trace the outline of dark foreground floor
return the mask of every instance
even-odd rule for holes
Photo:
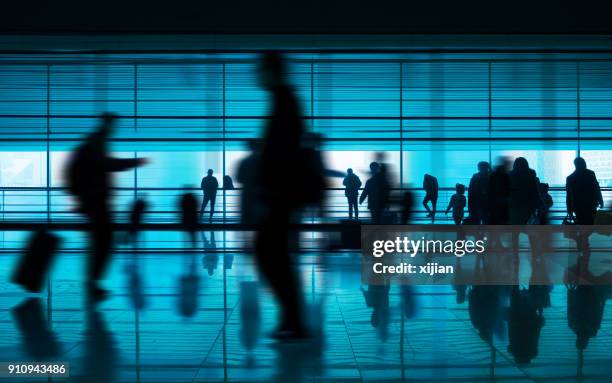
[[[82,280],[83,252],[71,251],[63,252],[54,267],[50,293],[29,296],[7,281],[17,254],[8,250],[0,253],[0,361],[53,360],[70,362],[70,381],[109,382],[300,381],[520,382],[612,382],[612,330],[610,308],[605,306],[600,325],[582,353],[576,349],[576,336],[568,324],[568,289],[560,284],[552,288],[550,306],[544,309],[539,337],[530,326],[516,326],[508,307],[508,298],[502,294],[499,307],[491,310],[487,303],[479,304],[468,288],[465,302],[458,304],[453,286],[417,286],[410,289],[392,285],[389,290],[361,285],[358,254],[309,252],[300,256],[301,275],[308,306],[308,314],[316,340],[308,344],[276,345],[267,336],[276,322],[276,307],[267,289],[258,283],[250,255],[243,252],[220,252],[222,242],[208,252],[191,253],[168,249],[145,252],[139,256],[136,267],[143,289],[137,287],[133,257],[128,252],[118,253],[105,283],[115,294],[95,310],[87,310],[82,299]],[[490,323],[492,342],[475,327],[488,328],[481,323]],[[531,358],[531,363],[517,363],[515,354],[521,352]],[[4,381],[49,381],[44,379],[0,378]],[[47,319],[50,331],[43,329]]]

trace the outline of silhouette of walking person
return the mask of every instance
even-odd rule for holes
[[[488,190],[490,171],[490,166],[488,162],[482,161],[478,163],[478,172],[473,175],[468,186],[468,209],[470,220],[472,224],[484,224],[488,223],[489,218],[486,213],[488,204]]]
[[[375,224],[381,223],[382,219],[382,213],[383,209],[381,196],[382,192],[381,187],[382,180],[380,174],[380,165],[376,162],[372,162],[369,166],[371,174],[371,177],[367,180],[359,199],[359,203],[362,204],[367,197],[368,200],[367,207],[370,212],[372,221]]]
[[[465,190],[465,186],[462,184],[456,184],[456,192],[451,198],[448,206],[445,213],[447,214],[452,208],[452,214],[453,220],[456,225],[460,225],[462,221],[464,214],[464,209],[466,205]]]
[[[205,209],[210,201],[210,210],[209,221],[212,222],[217,193],[219,186],[217,179],[213,175],[213,170],[208,168],[207,176],[203,177],[201,183],[201,188],[203,192],[203,198],[200,213],[200,221],[204,213]]]
[[[117,121],[117,115],[106,113],[102,115],[99,128],[88,136],[85,140],[72,154],[66,169],[69,192],[77,199],[79,211],[88,218],[92,247],[92,253],[88,265],[87,292],[93,303],[104,298],[109,293],[98,285],[103,276],[111,257],[112,239],[112,216],[110,206],[112,183],[111,173],[123,171],[146,164],[147,160],[142,158],[124,159],[113,158],[108,155],[108,139]]]
[[[578,157],[574,160],[575,170],[566,180],[566,200],[567,210],[569,214],[574,214],[576,218],[576,223],[580,225],[593,225],[595,215],[598,204],[601,209],[604,205],[601,190],[595,174],[592,170],[588,169],[586,162],[582,157]]]
[[[427,217],[431,218],[432,223],[434,222],[435,218],[439,187],[438,184],[437,178],[428,174],[424,174],[423,187],[426,193],[422,203],[428,213]],[[431,209],[428,204],[431,201]]]
[[[509,172],[510,184],[510,194],[509,198],[510,216],[510,223],[514,225],[522,225],[527,223],[531,217],[535,214],[537,209],[540,205],[540,198],[538,188],[538,181],[535,171],[529,168],[527,160],[521,156],[515,159],[512,171]]]
[[[505,158],[501,158],[499,163],[489,177],[488,192],[488,210],[487,215],[490,219],[490,224],[495,225],[504,225],[509,223],[509,209],[510,187],[510,178],[508,173],[510,165],[509,159]]]
[[[289,252],[290,223],[304,205],[319,202],[322,196],[323,172],[320,156],[316,150],[305,147],[306,141],[305,130],[297,100],[285,77],[285,64],[280,54],[276,52],[268,52],[263,55],[259,70],[259,79],[262,86],[271,96],[271,113],[264,131],[260,156],[258,174],[261,200],[267,207],[262,217],[255,242],[255,255],[260,272],[269,284],[281,307],[279,326],[271,336],[278,340],[297,340],[309,337],[302,316],[302,295],[299,277],[295,270]],[[298,177],[290,177],[297,172]]]
[[[343,181],[343,186],[345,186],[345,194],[349,207],[349,219],[352,219],[353,215],[353,210],[355,215],[355,219],[358,219],[359,217],[358,199],[359,189],[361,187],[362,183],[358,176],[355,174],[351,168],[347,168],[347,175]]]

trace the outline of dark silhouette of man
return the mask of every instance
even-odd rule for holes
[[[92,253],[88,266],[88,275],[87,288],[89,297],[95,302],[106,297],[107,291],[99,287],[99,282],[102,278],[111,257],[112,239],[112,217],[110,203],[112,184],[111,173],[123,171],[146,164],[147,160],[135,158],[131,159],[121,159],[109,157],[107,142],[118,118],[114,114],[106,113],[102,115],[100,127],[88,136],[84,141],[73,153],[68,163],[67,170],[67,177],[69,192],[77,199],[79,211],[85,215],[89,222],[89,227],[92,243]]]
[[[203,198],[200,213],[200,221],[204,213],[205,209],[210,201],[210,210],[209,221],[212,221],[217,193],[219,186],[217,179],[213,175],[213,170],[208,168],[207,176],[203,177],[201,183],[201,188],[203,192]]]
[[[362,183],[358,176],[355,174],[351,168],[347,168],[347,175],[342,182],[345,187],[345,195],[347,199],[349,207],[349,219],[353,218],[353,211],[354,209],[355,219],[358,219],[359,217],[358,201],[359,189],[361,187]]]
[[[575,214],[577,224],[582,225],[593,225],[598,204],[601,209],[604,205],[600,187],[595,174],[592,170],[588,169],[585,161],[582,157],[578,157],[574,160],[575,170],[566,180],[566,199],[567,209],[569,214]]]
[[[312,162],[313,156],[307,156],[307,152],[312,155],[314,151],[305,151],[305,130],[297,100],[285,77],[285,64],[280,54],[276,52],[268,52],[263,55],[259,68],[259,78],[261,85],[271,96],[271,113],[264,131],[257,175],[261,200],[266,206],[265,212],[262,216],[255,243],[255,255],[260,272],[269,284],[281,307],[279,325],[272,335],[275,339],[287,341],[309,338],[302,315],[302,296],[299,276],[295,271],[289,252],[289,226],[293,218],[307,202],[314,202],[312,197],[319,196],[320,191],[314,190],[310,186],[319,184],[318,180],[322,173],[318,174]],[[299,176],[295,178],[296,168]]]
[[[426,193],[422,203],[428,213],[427,217],[431,218],[432,223],[434,222],[438,197],[438,193],[439,189],[437,178],[428,174],[424,174],[423,187]],[[429,207],[428,202],[431,202],[431,208]]]
[[[382,178],[380,174],[380,165],[376,162],[372,162],[369,166],[371,173],[371,177],[367,180],[363,190],[359,199],[359,203],[362,204],[366,198],[368,199],[367,208],[369,209],[373,224],[379,224],[382,220],[382,213],[384,209],[382,184]]]
[[[514,225],[523,225],[527,223],[531,217],[535,215],[537,209],[541,203],[538,188],[538,179],[534,170],[529,168],[528,161],[523,157],[517,157],[514,162],[512,171],[509,173],[510,181],[510,197],[509,201],[510,213],[510,223]]]
[[[488,223],[488,218],[486,214],[488,202],[488,190],[490,170],[490,166],[488,162],[482,161],[478,163],[478,172],[472,175],[468,188],[468,209],[470,220],[472,224],[484,224]]]
[[[489,210],[487,214],[490,219],[490,224],[495,225],[504,225],[509,223],[509,209],[510,187],[510,178],[508,173],[510,165],[510,161],[506,158],[501,158],[500,162],[493,172],[489,176],[488,194]]]

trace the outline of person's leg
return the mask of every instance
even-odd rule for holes
[[[435,197],[434,195],[431,199],[432,206],[431,213],[432,222],[434,222],[435,218],[437,203],[437,194]]]
[[[281,307],[281,319],[278,327],[280,331],[291,332],[298,336],[302,336],[304,331],[301,316],[301,307],[302,299],[300,291],[299,278],[294,271],[288,249],[288,232],[289,214],[283,212],[284,208],[279,211],[272,211],[269,216],[262,224],[257,236],[255,254],[260,272],[269,284]]]
[[[431,215],[431,211],[428,205],[428,203],[430,200],[430,196],[426,194],[426,195],[423,200],[422,203],[426,210],[428,214],[427,215],[429,218]]]
[[[577,210],[575,211],[576,219],[576,224],[581,225],[593,225],[594,223],[594,212],[590,210],[586,209],[584,210]]]
[[[210,195],[210,203],[211,203],[210,207],[210,211],[209,220],[212,221],[213,216],[215,207],[216,195],[212,195],[211,197]]]
[[[355,195],[351,198],[353,198],[353,205],[354,209],[355,219],[358,219],[359,217],[359,212],[358,197],[359,196]]]
[[[461,220],[462,218],[460,214],[453,214],[453,218],[455,225],[459,225],[461,224]]]
[[[205,193],[203,196],[200,212],[200,221],[202,217],[204,213],[204,212],[209,200],[209,195],[208,197]]]
[[[102,295],[103,293],[99,286],[99,282],[102,278],[111,258],[112,238],[112,223],[109,208],[102,203],[98,206],[88,206],[85,210],[90,222],[91,248],[91,253],[88,262],[88,281],[89,293],[94,295],[97,294]]]
[[[347,196],[347,200],[349,213],[349,219],[352,219],[353,213],[353,204],[351,196]]]

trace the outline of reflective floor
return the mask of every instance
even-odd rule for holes
[[[577,292],[560,285],[552,286],[549,303],[541,310],[532,310],[518,304],[527,290],[498,287],[416,286],[368,286],[361,283],[359,253],[307,251],[298,257],[307,306],[307,316],[316,340],[307,343],[276,344],[266,336],[276,325],[276,305],[267,288],[258,282],[249,252],[222,250],[236,247],[221,241],[212,246],[208,236],[205,250],[151,249],[135,255],[127,248],[119,248],[105,284],[114,294],[95,310],[88,310],[82,297],[83,251],[65,250],[54,265],[49,291],[39,295],[29,295],[7,281],[18,255],[13,249],[0,252],[0,361],[53,360],[70,362],[70,381],[94,382],[319,381],[510,382],[610,382],[612,378],[612,325],[607,288]],[[18,382],[17,378],[6,378],[6,382]],[[577,332],[584,335],[577,341]]]

